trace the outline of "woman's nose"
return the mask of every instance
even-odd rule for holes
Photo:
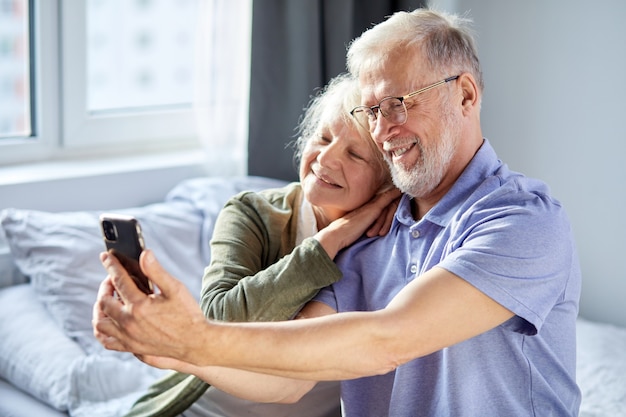
[[[318,155],[317,159],[319,163],[323,166],[331,168],[338,166],[340,163],[340,157],[341,151],[339,146],[334,142],[328,146],[323,148]]]

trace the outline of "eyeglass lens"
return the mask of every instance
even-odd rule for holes
[[[357,119],[359,123],[363,127],[372,131],[376,125],[378,115],[377,112],[381,112],[383,116],[390,122],[394,124],[403,124],[406,120],[407,117],[406,108],[402,100],[396,97],[389,97],[382,100],[378,105],[373,108],[363,106],[355,109],[353,114]]]

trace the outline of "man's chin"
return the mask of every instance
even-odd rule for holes
[[[393,182],[398,189],[405,193],[411,194],[409,192],[413,182],[411,179],[411,173],[405,170],[401,170],[394,166],[390,168]]]

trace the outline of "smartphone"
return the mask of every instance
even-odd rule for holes
[[[153,293],[153,286],[151,282],[143,273],[139,265],[139,257],[144,248],[144,241],[141,228],[138,220],[131,216],[111,213],[105,213],[100,216],[100,225],[105,244],[108,251],[112,250],[116,257],[128,272],[140,290],[147,294]]]

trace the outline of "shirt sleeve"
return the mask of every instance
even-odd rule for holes
[[[336,311],[339,311],[338,305],[333,286],[331,285],[320,290],[313,300],[325,304],[330,307]]]
[[[461,220],[465,233],[449,244],[451,252],[439,265],[462,278],[514,313],[518,317],[505,324],[514,331],[526,334],[536,334],[555,304],[562,300],[566,292],[571,273],[577,269],[572,265],[576,263],[569,223],[561,206],[544,195],[526,193],[515,190],[483,207],[479,204],[471,214]]]
[[[247,199],[232,199],[225,207],[218,217],[211,243],[212,260],[205,272],[201,297],[201,306],[207,317],[227,321],[270,321],[285,320],[294,316],[306,302],[313,298],[320,289],[340,279],[341,273],[316,239],[308,238],[293,249],[293,242],[288,242],[291,212],[283,207],[274,209],[270,208],[259,209],[258,205]]]

